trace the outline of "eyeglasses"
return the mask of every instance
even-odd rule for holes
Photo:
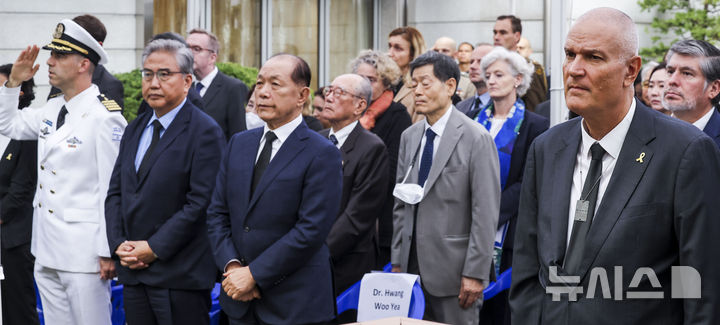
[[[337,98],[345,94],[347,94],[360,99],[363,99],[363,97],[357,95],[347,91],[340,87],[326,86],[328,87],[324,88],[323,93],[325,97],[329,97],[332,93],[336,99]]]
[[[153,80],[154,76],[157,76],[160,81],[166,81],[170,79],[171,75],[176,74],[181,74],[184,72],[178,71],[170,71],[166,69],[161,69],[157,71],[156,72],[148,69],[143,69],[142,72],[142,76],[145,81],[149,82]]]
[[[196,45],[194,46],[189,46],[189,47],[194,53],[198,53],[203,51],[207,51],[211,53],[215,53],[215,51],[210,49],[207,49]]]

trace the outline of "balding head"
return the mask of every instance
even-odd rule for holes
[[[602,7],[593,9],[582,15],[578,18],[571,28],[571,30],[579,25],[591,25],[598,26],[602,32],[613,34],[616,45],[622,50],[620,54],[622,59],[628,59],[634,56],[638,55],[638,49],[639,45],[637,29],[633,21],[628,15],[621,11],[613,8]]]
[[[335,78],[330,86],[326,87],[326,96],[323,111],[323,116],[327,118],[333,130],[337,131],[352,123],[360,118],[366,109],[372,95],[372,88],[370,82],[365,78],[356,74],[344,74]]]
[[[447,37],[441,37],[436,40],[432,50],[451,57],[455,56],[457,45],[456,41],[451,38]]]
[[[634,92],[633,83],[641,67],[641,60],[637,54],[637,33],[633,22],[627,15],[615,9],[599,8],[590,11],[579,18],[570,29],[564,46],[565,58],[563,65],[563,75],[567,107],[584,118],[587,130],[593,138],[600,139],[620,122],[627,112],[633,101]]]

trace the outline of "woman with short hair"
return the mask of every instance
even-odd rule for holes
[[[481,68],[491,99],[485,107],[468,111],[468,116],[477,121],[494,137],[500,163],[501,203],[495,247],[495,271],[498,275],[512,266],[513,244],[519,205],[519,200],[525,162],[530,145],[534,139],[548,128],[549,122],[546,118],[527,110],[521,98],[529,88],[532,79],[533,67],[518,52],[511,52],[502,47],[496,47],[481,60]],[[508,324],[509,314],[507,290],[485,303],[480,316],[484,323],[489,318],[493,324]]]
[[[412,122],[405,106],[398,102],[393,101],[394,94],[392,88],[400,82],[401,76],[401,70],[393,60],[387,55],[376,51],[364,50],[350,64],[351,71],[366,78],[370,81],[372,88],[371,102],[360,120],[361,125],[381,138],[387,148],[390,162],[390,179],[388,197],[379,217],[379,242],[378,267],[388,263],[390,259],[390,246],[393,234],[392,217],[392,208],[394,200],[392,196],[401,134]]]

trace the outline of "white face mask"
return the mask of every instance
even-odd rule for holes
[[[408,204],[414,205],[419,203],[422,199],[424,195],[424,188],[417,184],[409,183],[397,183],[393,191],[393,196],[402,201]]]
[[[413,205],[417,204],[422,201],[424,194],[424,188],[418,184],[412,183],[406,183],[414,164],[415,164],[417,156],[419,152],[420,146],[418,148],[402,182],[395,185],[393,192],[393,196],[402,201],[408,204]]]

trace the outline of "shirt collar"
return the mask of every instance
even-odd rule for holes
[[[167,130],[169,126],[172,122],[178,113],[181,107],[185,105],[187,98],[185,98],[182,103],[161,117],[158,118],[155,111],[153,109],[153,114],[151,118],[148,122],[146,126],[147,127],[155,120],[159,120],[164,130]]]
[[[269,131],[273,131],[280,143],[284,143],[291,133],[302,123],[303,119],[302,114],[298,114],[296,118],[285,124],[273,130],[269,129],[267,123],[265,123],[263,134],[263,139],[265,134]]]
[[[425,131],[429,128],[433,130],[433,131],[436,135],[437,136],[441,137],[443,133],[448,121],[452,111],[453,111],[454,107],[455,106],[451,104],[450,106],[443,115],[443,116],[431,126],[428,124],[427,119],[424,120],[425,126]]]
[[[216,67],[214,67],[212,71],[201,80],[199,81],[202,85],[203,83],[204,88],[208,88],[214,79],[218,72],[218,68]]]
[[[582,145],[581,147],[583,155],[590,156],[590,148],[595,142],[599,142],[601,146],[612,158],[617,159],[622,148],[625,138],[630,127],[636,106],[634,98],[629,109],[625,116],[611,131],[598,141],[594,139],[588,134],[583,125],[585,119],[581,120],[580,124],[582,136]]]
[[[712,116],[713,113],[716,107],[712,107],[708,112],[699,119],[693,123],[692,124],[701,130],[705,130],[704,129]]]
[[[481,102],[483,107],[489,102],[490,98],[489,92],[486,92],[481,95],[475,95],[475,98],[479,98]]]
[[[344,143],[347,139],[358,123],[358,120],[357,120],[337,131],[333,131],[332,127],[330,130],[329,135],[335,135],[338,141],[338,145],[337,145],[340,149]]]
[[[64,105],[69,114],[83,110],[89,106],[82,103],[88,96],[97,96],[99,93],[98,87],[94,84],[90,84],[92,85],[72,98],[68,101],[66,101]],[[64,96],[60,95],[62,96],[64,102]]]

